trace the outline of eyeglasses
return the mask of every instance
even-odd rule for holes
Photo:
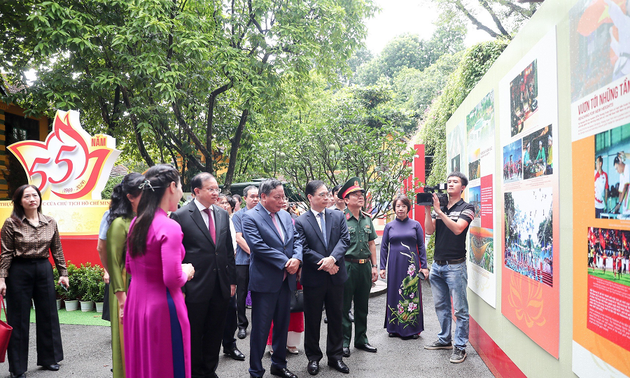
[[[218,188],[204,188],[207,190],[211,193],[220,193],[221,190]]]

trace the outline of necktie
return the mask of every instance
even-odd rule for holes
[[[321,232],[322,230],[323,239],[325,247],[327,247],[327,238],[326,231],[325,216],[324,211],[323,211],[319,213],[318,216],[320,218]]]
[[[216,244],[216,232],[213,219],[210,213],[210,208],[207,208],[203,210],[208,216],[208,226],[211,237],[214,243],[215,242]]]
[[[276,213],[270,213],[272,220],[279,234],[282,241],[284,241],[284,238],[283,233],[279,224],[277,220],[276,219]]]

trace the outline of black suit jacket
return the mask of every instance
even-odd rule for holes
[[[190,203],[171,214],[171,218],[180,224],[184,235],[183,242],[186,253],[183,263],[191,263],[195,269],[195,277],[185,284],[186,302],[201,302],[209,300],[214,292],[215,286],[218,282],[223,298],[230,299],[230,285],[236,285],[236,277],[233,245],[229,225],[229,217],[227,212],[216,205],[212,205],[215,223],[216,245],[212,240],[210,233],[195,202],[191,201]]]
[[[302,286],[319,286],[324,284],[327,279],[331,279],[334,285],[343,285],[347,279],[347,274],[344,257],[350,243],[349,235],[345,219],[342,212],[325,209],[325,215],[326,231],[328,243],[328,247],[325,247],[322,234],[316,218],[310,210],[301,215],[296,221],[296,227],[303,245],[303,263],[301,280]],[[336,274],[332,275],[322,270],[318,270],[319,266],[317,263],[323,258],[332,255],[336,260],[336,265],[339,266],[339,270]]]

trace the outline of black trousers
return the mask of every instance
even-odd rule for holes
[[[225,351],[230,351],[236,348],[236,340],[234,336],[237,328],[237,315],[236,294],[230,298],[227,311],[222,344]]]
[[[191,354],[192,378],[202,378],[215,377],[219,359],[219,355],[227,313],[229,298],[223,298],[219,284],[217,281],[213,295],[208,301],[200,302],[192,302],[186,301],[191,332]]]
[[[42,366],[56,364],[64,359],[58,314],[56,307],[55,291],[51,263],[46,259],[13,259],[6,279],[7,291],[6,299],[7,305],[7,321],[13,328],[8,348],[9,371],[15,375],[19,375],[27,371],[28,363],[29,325],[30,321],[31,299],[33,299],[35,305],[36,321],[37,365]]]
[[[304,298],[305,340],[304,344],[305,348],[305,353],[309,361],[315,360],[318,361],[322,359],[323,355],[319,345],[322,313],[322,305],[325,304],[326,315],[328,319],[327,330],[326,354],[329,361],[337,360],[341,360],[342,356],[343,340],[342,315],[344,285],[333,285],[329,278],[324,285],[318,286],[303,286]]]
[[[249,265],[236,265],[237,291],[238,324],[238,328],[248,328],[249,322],[246,316],[246,299],[248,294],[249,274]]]

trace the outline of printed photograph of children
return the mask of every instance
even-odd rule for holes
[[[505,209],[505,223],[506,227],[505,238],[504,262],[506,267],[518,273],[549,286],[553,286],[553,238],[552,187],[504,193]]]

